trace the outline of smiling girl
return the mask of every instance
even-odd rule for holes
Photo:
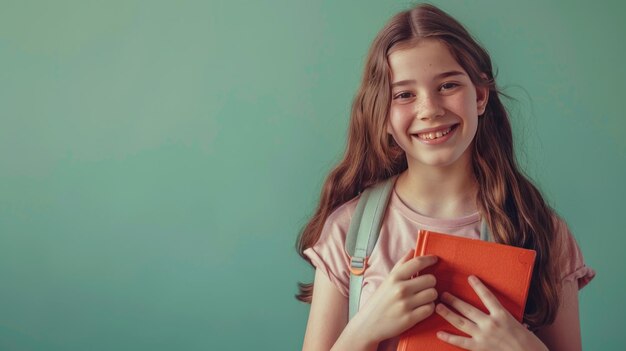
[[[442,341],[469,350],[581,350],[578,292],[596,273],[584,264],[581,252],[566,224],[545,202],[539,191],[519,169],[514,156],[512,133],[507,112],[500,99],[500,92],[494,79],[490,57],[460,23],[433,5],[422,4],[394,16],[377,35],[369,51],[361,84],[352,106],[347,147],[343,159],[330,173],[324,183],[318,207],[298,238],[298,252],[316,268],[314,284],[302,284],[298,299],[311,303],[303,350],[395,350],[401,333],[436,312],[468,337],[443,333],[436,334]],[[536,250],[537,254],[523,322],[519,322],[504,309],[488,288],[474,276],[468,281],[488,310],[488,314],[451,295],[437,290],[436,278],[431,275],[419,275],[419,271],[437,262],[434,256],[413,257],[417,233],[421,229],[478,239],[483,218],[496,242]],[[344,252],[344,241],[362,190],[393,177],[394,185],[377,243],[365,272],[359,310],[352,319],[348,319],[349,256]]]

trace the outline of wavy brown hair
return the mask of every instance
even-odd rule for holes
[[[513,149],[513,138],[507,110],[500,99],[500,95],[510,98],[496,86],[490,57],[487,52],[458,21],[440,9],[430,4],[419,4],[392,17],[376,36],[368,52],[361,83],[352,105],[346,149],[342,159],[328,175],[321,190],[320,201],[313,216],[300,233],[296,246],[300,255],[310,263],[303,251],[317,243],[326,219],[336,208],[358,195],[363,189],[407,169],[406,155],[386,131],[391,95],[388,55],[394,50],[409,47],[422,38],[434,38],[445,44],[453,56],[468,74],[474,86],[489,86],[489,97],[484,115],[479,119],[477,131],[472,145],[472,169],[479,185],[477,203],[479,212],[485,217],[495,242],[537,250],[537,255],[523,321],[534,330],[553,322],[559,305],[560,280],[556,269],[555,226],[553,211],[546,203],[537,187],[519,170]],[[299,285],[298,300],[311,303],[313,283]]]

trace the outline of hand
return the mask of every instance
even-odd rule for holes
[[[451,334],[441,331],[437,333],[437,337],[443,341],[461,348],[474,351],[491,350],[511,351],[516,350],[547,350],[546,346],[530,331],[513,317],[500,303],[490,290],[475,276],[469,276],[468,281],[490,313],[488,315],[471,305],[448,293],[443,293],[442,300],[456,309],[462,316],[452,311],[442,304],[437,305],[436,312],[452,325],[461,331],[471,336],[470,338]]]
[[[421,270],[437,262],[437,256],[422,256],[413,258],[414,253],[412,249],[395,265],[386,278],[374,293],[368,302],[354,317],[358,326],[359,333],[367,338],[372,343],[377,343],[381,341],[398,335],[412,326],[430,316],[434,311],[434,302],[437,297],[437,292],[435,288],[436,278],[431,274],[414,277]]]

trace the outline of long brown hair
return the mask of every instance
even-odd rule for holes
[[[555,230],[551,208],[547,205],[539,191],[518,168],[513,149],[513,138],[507,110],[500,100],[500,95],[510,98],[496,86],[490,57],[487,52],[468,32],[461,24],[445,12],[430,4],[420,4],[392,17],[376,36],[368,52],[361,83],[352,104],[347,143],[343,158],[329,174],[323,184],[319,203],[313,216],[297,238],[297,250],[304,259],[310,262],[302,252],[317,242],[326,219],[337,207],[355,197],[365,188],[407,169],[406,155],[386,131],[391,95],[390,82],[391,74],[387,58],[392,50],[408,47],[421,38],[436,38],[448,47],[452,55],[468,74],[475,86],[489,86],[489,99],[484,114],[480,119],[472,147],[472,169],[479,185],[477,201],[479,211],[485,217],[495,242],[537,250],[537,256],[523,321],[533,329],[552,323],[559,305],[560,280],[557,274],[554,242]],[[313,284],[299,284],[298,300],[311,303]]]

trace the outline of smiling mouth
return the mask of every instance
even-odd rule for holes
[[[434,140],[442,137],[448,134],[453,130],[458,127],[458,123],[454,125],[445,129],[440,130],[436,131],[423,133],[413,134],[414,135],[423,140]]]

